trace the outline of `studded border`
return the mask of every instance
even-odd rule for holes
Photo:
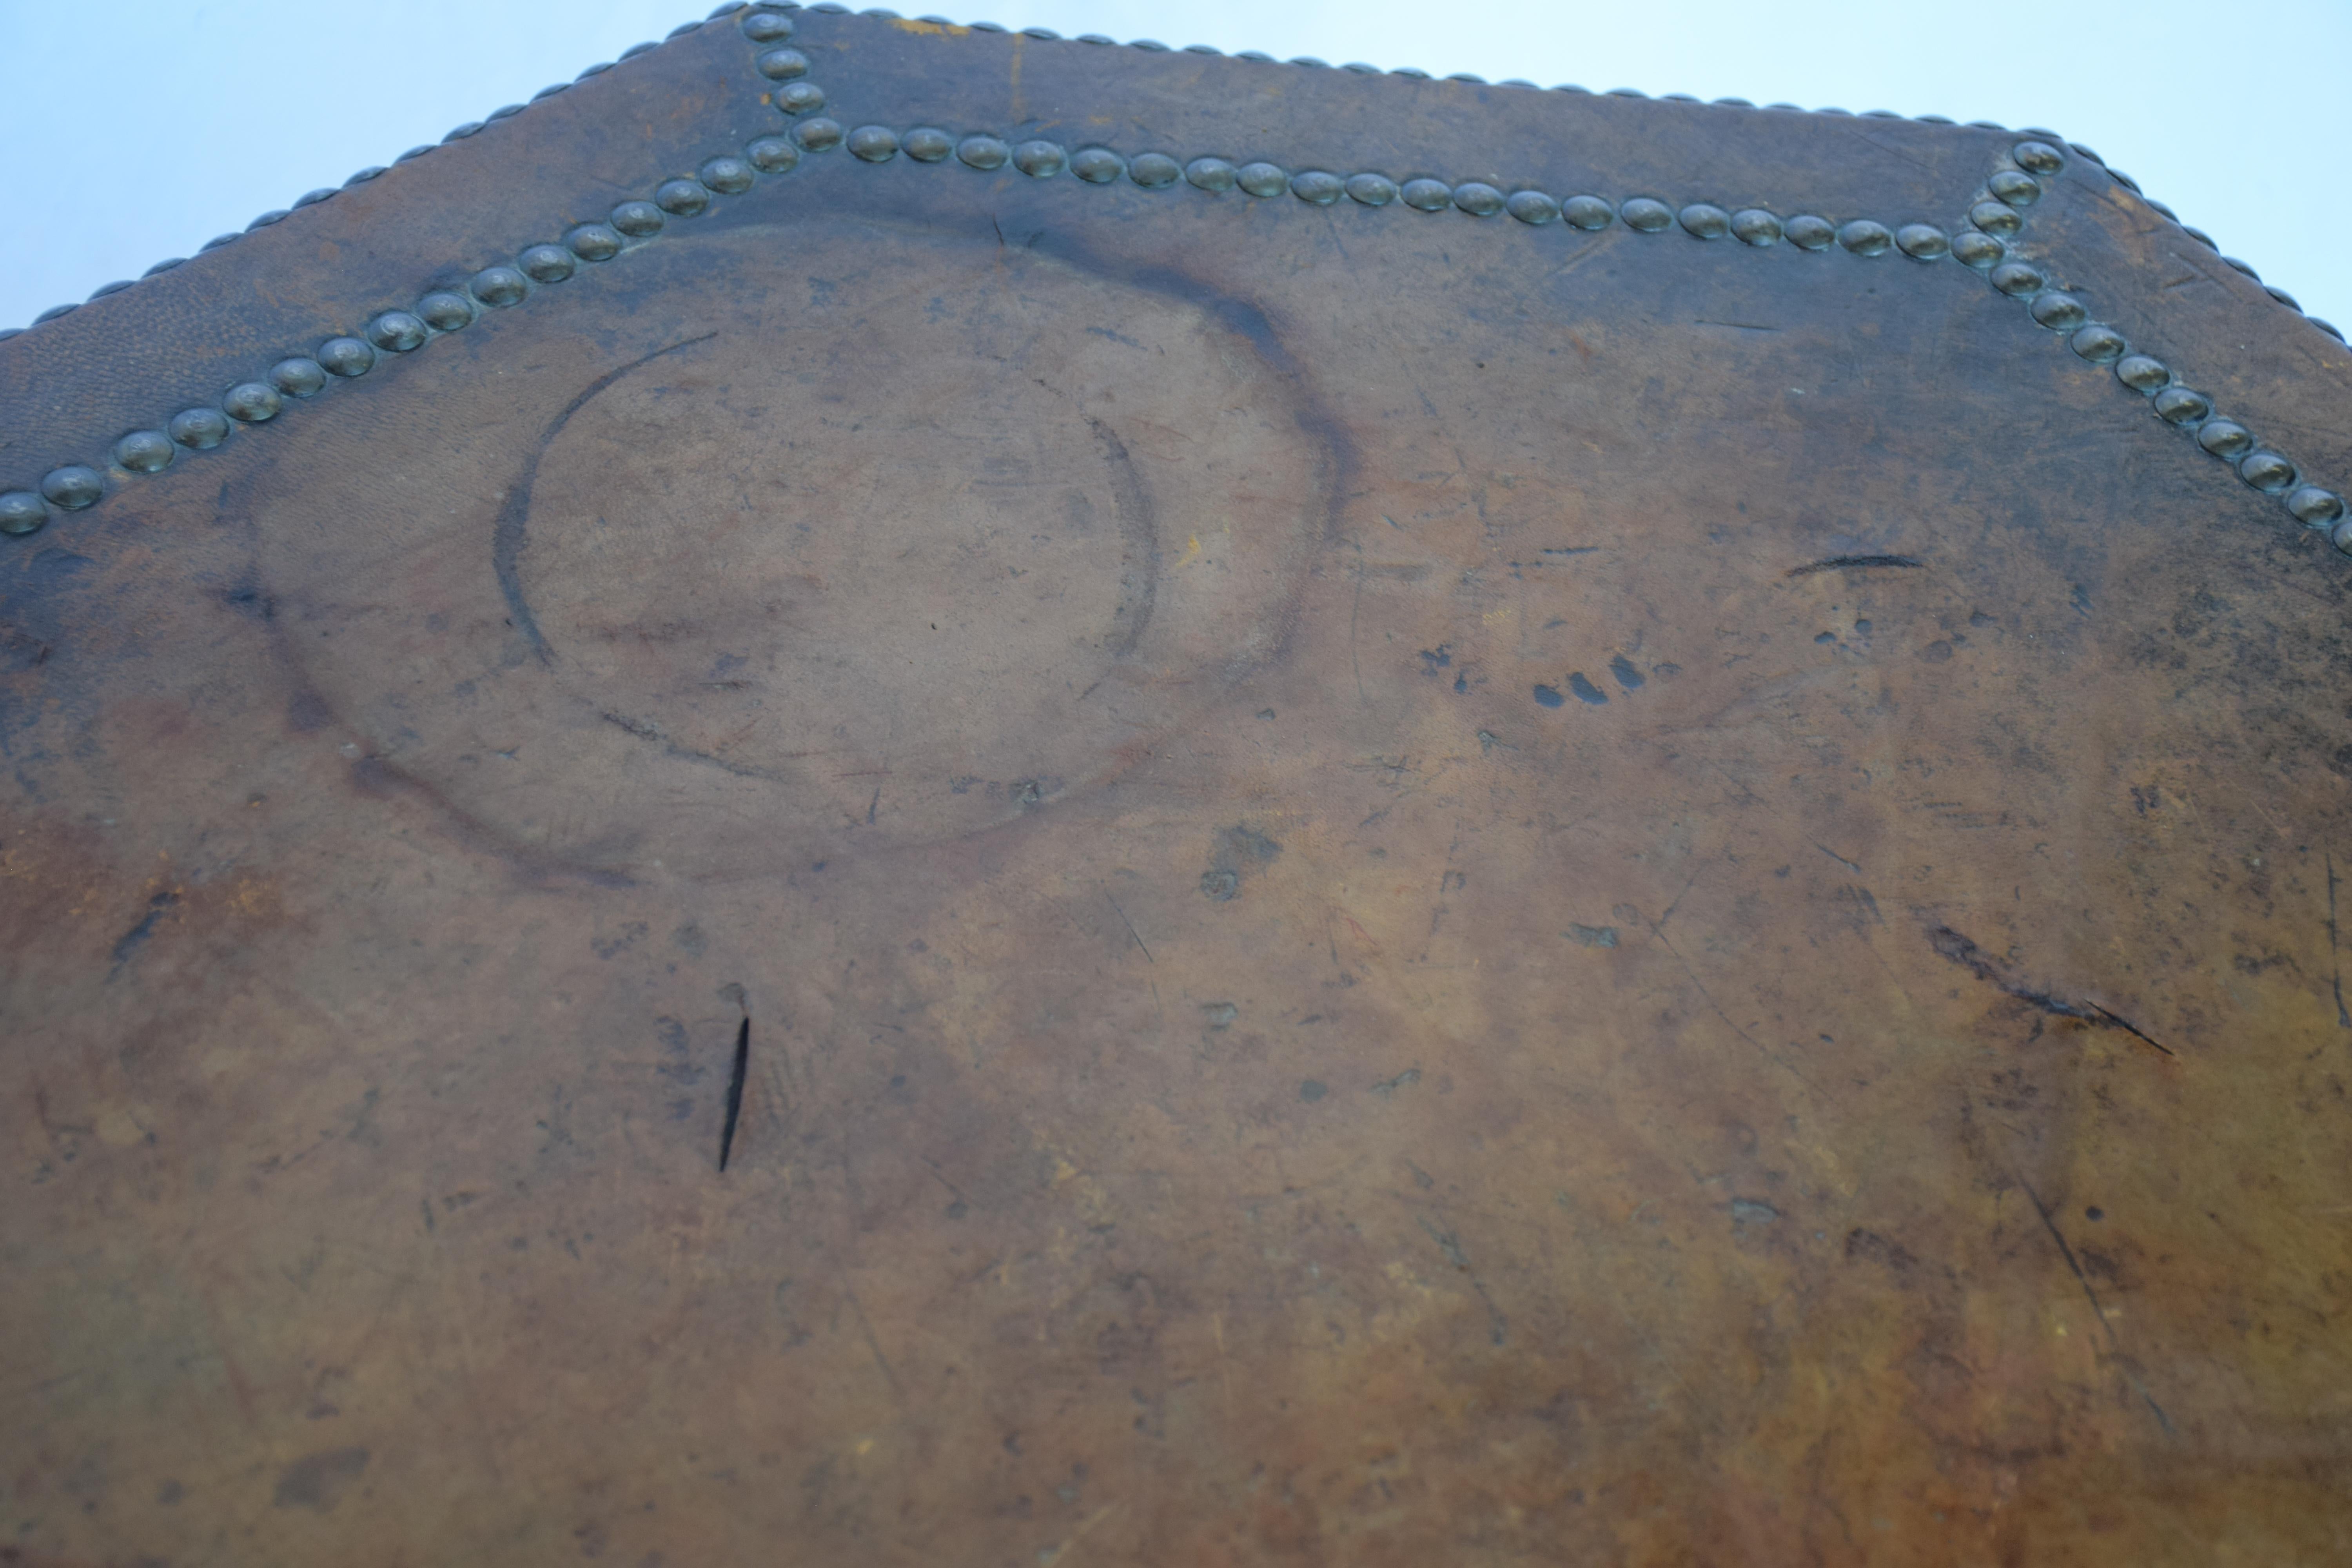
[[[1391,205],[1598,231],[1617,224],[1650,235],[1677,228],[1700,242],[1732,237],[1757,248],[1786,242],[1809,252],[1839,249],[1865,259],[1895,252],[1923,265],[1950,258],[1979,273],[2090,364],[2103,366],[2255,490],[2280,498],[2288,513],[2352,554],[2352,519],[2338,493],[2305,481],[2295,465],[2177,378],[2170,365],[2134,346],[2010,246],[2071,152],[2138,195],[2140,188],[2086,148],[2034,129],[1996,160],[1955,233],[1921,221],[1893,227],[1869,217],[1843,221],[1696,202],[1675,207],[1654,196],[1552,195],[1542,191],[1420,178],[1398,183],[1376,172],[1290,171],[1270,163],[1117,151],[972,133],[958,138],[937,127],[845,126],[821,110],[828,102],[806,56],[790,46],[796,4],[730,2],[672,32],[673,38],[733,16],[754,49],[752,67],[788,128],[703,161],[693,176],[663,180],[647,198],[620,202],[604,221],[576,224],[556,243],[539,243],[476,273],[463,288],[428,291],[413,308],[379,310],[353,335],[337,335],[228,389],[215,404],[192,407],[113,443],[107,469],[71,462],[48,471],[35,489],[0,492],[0,532],[21,536],[39,531],[54,512],[85,510],[122,482],[169,468],[180,452],[213,449],[240,426],[266,422],[337,383],[367,374],[385,353],[404,354],[576,274],[654,242],[669,226],[796,168],[804,156],[845,148],[858,162],[955,163],[985,173],[1011,166],[1036,179],[1069,173],[1088,184],[1126,181],[1152,191],[1187,185],[1213,195],[1236,190],[1259,200],[1287,193],[1311,205]],[[328,188],[256,219],[247,230],[277,223],[336,194]],[[473,136],[527,107],[514,104],[452,131],[444,142]],[[942,28],[1003,33],[1000,26],[917,18]],[[387,173],[378,166],[353,174],[348,187]],[[1081,35],[1076,45],[1116,45],[1102,35]],[[2280,304],[2300,310],[2291,295],[2264,286]],[[1125,47],[1164,52],[1168,47],[1145,38]],[[1029,28],[1024,37],[1059,42],[1050,29]],[[1235,58],[1276,65],[1271,56],[1245,50]],[[93,300],[133,286],[115,282],[93,293]],[[807,9],[845,15],[849,7],[826,2]],[[2178,224],[2172,209],[2141,196],[2149,207]],[[1428,80],[1428,73],[1408,68],[1385,74]],[[898,14],[876,7],[862,14],[895,22]],[[149,268],[148,277],[182,264],[177,258]],[[568,82],[541,89],[534,102],[566,89]],[[644,43],[622,55],[624,60],[659,47]],[[2184,232],[2212,247],[2210,237],[2182,225]],[[1302,56],[1291,67],[1330,68]],[[1753,109],[1745,100],[1719,100],[1719,106]],[[404,163],[431,152],[430,145],[402,154]],[[207,243],[206,251],[235,241],[231,234]],[[1370,75],[1376,68],[1351,64],[1339,68]],[[78,308],[45,311],[36,325]],[[2251,266],[2222,258],[2259,282]],[[578,80],[614,68],[600,63]],[[1462,72],[1445,79],[1482,83]],[[1537,90],[1532,82],[1494,84]]]

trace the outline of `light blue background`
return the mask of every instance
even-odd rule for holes
[[[986,0],[1001,23],[1345,61],[1615,88],[2044,125],[2089,145],[2311,310],[2352,331],[2352,215],[2343,68],[2352,60],[2352,0],[2085,0],[2039,5],[1690,0],[1404,5],[1389,0]],[[500,0],[267,0],[129,6],[0,0],[0,209],[8,215],[0,275],[1,327],[145,268],[416,144],[702,15],[670,0],[571,0],[527,6]]]

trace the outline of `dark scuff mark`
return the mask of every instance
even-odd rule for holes
[[[1879,568],[1895,569],[1924,569],[1925,563],[1916,558],[1889,554],[1862,554],[1831,557],[1791,569],[1784,574],[1790,579],[1826,572]]]
[[[724,1118],[718,1168],[722,1174],[727,1169],[739,1122],[748,1069],[750,1023],[747,1016],[741,1021],[735,1044],[730,1073],[725,1101]]]
[[[2046,1014],[2123,1031],[2169,1058],[2177,1055],[2127,1020],[2095,1003],[2072,1003],[2008,978],[1998,964],[1973,942],[1948,927],[1937,926],[1928,932],[1929,942],[1941,956],[1971,971],[1977,978]]]
[[[506,497],[493,526],[492,558],[494,572],[513,622],[543,663],[551,663],[552,655],[524,593],[520,572],[531,494],[539,467],[552,442],[580,409],[627,374],[656,359],[718,337],[715,331],[665,346],[599,376],[565,405],[544,430]]]
[[[1625,655],[1620,654],[1612,658],[1609,668],[1612,676],[1623,689],[1629,691],[1637,689],[1645,684],[1645,678]]]
[[[2328,908],[2327,922],[2333,970],[2333,994],[2337,1010],[2339,1027],[2352,1028],[2352,1012],[2347,1012],[2343,991],[2336,900],[2338,878],[2334,869],[2331,851],[2326,858]]]
[[[1086,420],[1107,460],[1115,510],[1133,558],[1123,563],[1121,600],[1112,616],[1118,629],[1108,648],[1114,659],[1131,657],[1153,616],[1161,563],[1154,511],[1129,452],[1116,432],[1101,419],[1088,414]]]
[[[169,890],[154,894],[142,916],[115,944],[110,954],[112,964],[108,978],[110,983],[147,942],[163,914],[178,902],[178,893]]]
[[[1605,705],[1609,700],[1607,695],[1582,672],[1574,672],[1569,678],[1570,690],[1580,700],[1591,705]]]

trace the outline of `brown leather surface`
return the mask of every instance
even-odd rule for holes
[[[636,252],[6,547],[0,890],[10,1195],[0,1208],[0,1562],[32,1563],[2324,1563],[2352,1552],[2347,1048],[2336,905],[2347,857],[2347,563],[1959,265],[1055,180],[831,154]],[[809,14],[800,36],[841,117],[1171,151],[1951,224],[2010,138],[1984,131],[1546,95],[921,30]],[[2074,158],[2032,216],[2024,249],[2326,482],[2352,471],[2347,355]],[[505,124],[522,157],[473,170],[528,243],[609,198],[545,109],[587,103],[649,138],[646,181],[731,143],[661,72],[742,77],[745,42],[722,22]],[[386,176],[383,271],[286,222],[271,297],[399,303],[497,226],[401,192],[491,145],[489,133]],[[0,375],[50,353],[147,285],[0,346]],[[197,293],[256,288],[246,241],[169,276]],[[730,1066],[747,1017],[749,1073],[728,1170],[716,1169]],[[256,368],[301,342],[233,342]]]

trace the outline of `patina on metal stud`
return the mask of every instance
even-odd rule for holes
[[[684,179],[674,179],[663,182],[654,192],[653,202],[665,213],[677,216],[688,217],[699,215],[708,209],[710,202],[709,194],[698,183]]]
[[[47,521],[47,508],[40,496],[33,491],[15,490],[0,494],[0,532],[16,537],[37,532]]]
[[[895,157],[899,150],[899,139],[894,129],[878,125],[866,125],[853,130],[847,139],[847,148],[854,157],[867,163],[886,163]]]
[[[1856,219],[1844,224],[1838,231],[1838,243],[1850,253],[1864,257],[1875,257],[1887,251],[1894,245],[1894,235],[1883,225],[1870,219]]]
[[[772,174],[786,173],[797,166],[801,156],[799,150],[787,138],[781,136],[762,136],[746,144],[744,154],[746,161],[761,173]]]
[[[2252,451],[2255,439],[2248,429],[2232,420],[2216,417],[2208,419],[2198,430],[2197,442],[2209,453],[2223,458],[2234,458]]]
[[[666,220],[661,210],[651,202],[632,199],[616,205],[610,215],[611,226],[619,234],[635,238],[646,238],[660,233]]]
[[[2012,151],[2012,156],[2020,167],[2033,174],[2047,175],[2058,173],[2063,165],[2063,154],[2055,147],[2041,140],[2020,142]]]
[[[2013,207],[2024,207],[2032,205],[2038,200],[2042,193],[2042,185],[2029,175],[2018,171],[2004,170],[1994,173],[1988,181],[1988,187],[1997,199]]]
[[[1058,175],[1067,168],[1067,154],[1059,143],[1045,140],[1030,140],[1018,144],[1013,151],[1012,163],[1022,174],[1037,178],[1051,178]]]
[[[592,263],[608,260],[619,254],[623,247],[623,238],[618,230],[605,223],[588,223],[576,226],[566,233],[562,242],[565,247],[581,259]],[[432,322],[439,330],[455,330],[451,328],[441,328],[438,322]]]
[[[957,146],[956,153],[960,161],[973,169],[987,172],[1001,168],[1010,160],[1012,149],[1005,142],[992,135],[974,134],[964,138]]]
[[[568,279],[576,270],[575,262],[570,254],[556,245],[542,244],[526,248],[516,260],[520,269],[533,281],[542,284],[553,284]]]
[[[49,503],[64,510],[79,510],[95,504],[104,494],[104,480],[98,471],[85,465],[72,464],[55,468],[43,477],[39,484],[40,492]]]
[[[1236,185],[1246,194],[1255,198],[1267,198],[1280,194],[1287,188],[1287,172],[1276,164],[1262,161],[1255,161],[1241,166],[1236,172]]]
[[[789,81],[804,78],[810,69],[809,58],[799,50],[792,48],[778,48],[761,54],[755,62],[756,68],[762,76],[775,81]]]
[[[129,433],[119,439],[113,449],[113,460],[127,471],[142,474],[153,474],[166,468],[175,456],[176,449],[166,434],[158,430],[141,430]]]
[[[1324,171],[1305,171],[1292,177],[1288,187],[1298,199],[1318,205],[1329,205],[1345,194],[1345,184],[1339,176]]]
[[[1827,220],[1814,215],[1800,215],[1788,219],[1784,226],[1785,237],[1792,244],[1805,250],[1816,252],[1825,250],[1835,241],[1836,230]]]
[[[166,433],[176,445],[194,450],[210,450],[227,437],[232,427],[229,421],[219,410],[210,407],[196,407],[183,411],[166,423]]]
[[[395,353],[404,353],[414,350],[425,342],[428,334],[425,321],[407,310],[393,310],[381,312],[367,322],[363,334],[375,348]],[[568,273],[569,259],[552,247],[536,247],[548,250],[562,261]]]
[[[793,37],[794,24],[789,16],[777,11],[761,9],[752,11],[743,18],[740,26],[745,36],[754,43],[768,44],[778,43]]]
[[[2069,340],[2069,347],[2080,357],[2090,363],[2103,364],[2114,363],[2126,353],[2128,345],[2122,334],[2111,327],[2099,323],[2091,323],[2075,331]]]
[[[2298,476],[2294,464],[2282,454],[2267,449],[2256,449],[2238,460],[2237,470],[2242,481],[2264,494],[2281,494],[2294,485]]]
[[[1371,173],[1360,173],[1347,178],[1344,187],[1348,195],[1358,204],[1375,207],[1383,206],[1394,201],[1399,194],[1397,185],[1383,175]]]
[[[2113,371],[2118,381],[2137,391],[2150,395],[2160,391],[2171,384],[2171,372],[2161,361],[2145,354],[2128,354],[2116,362]]]
[[[1583,195],[1571,197],[1562,204],[1562,215],[1570,226],[1581,230],[1596,231],[1607,228],[1615,220],[1615,208],[1605,199],[1594,195]]]
[[[92,301],[129,289],[132,286],[132,280],[124,279],[109,282],[93,290],[89,300]]]
[[[1951,253],[1951,239],[1943,230],[1931,225],[1915,223],[1903,226],[1895,234],[1895,246],[1906,255],[1921,261],[1934,261]]]
[[[1972,225],[1986,233],[2005,238],[2015,235],[2022,227],[2022,217],[2015,210],[2001,203],[1988,201],[1972,205],[1968,216]]]
[[[2326,528],[2345,515],[2345,502],[2341,497],[2322,488],[2307,485],[2294,490],[2286,499],[2286,507],[2300,521],[2315,528]]]
[[[327,373],[319,362],[305,356],[297,356],[282,360],[274,364],[268,374],[269,382],[278,392],[290,396],[308,398],[322,391],[327,384]]]
[[[2347,518],[2336,523],[2328,531],[2329,542],[2339,551],[2352,555],[2352,518]]]
[[[246,382],[231,386],[222,397],[222,409],[232,418],[246,424],[263,423],[276,416],[284,405],[281,395],[273,387],[263,382]]]
[[[477,314],[472,302],[465,294],[452,290],[435,290],[423,297],[417,304],[415,313],[436,332],[450,332],[459,331],[472,324]]]
[[[1964,231],[1951,240],[1951,253],[1954,258],[1970,268],[1983,271],[2000,262],[2007,254],[2007,248],[2000,240],[1982,232],[1971,229]]]
[[[2029,303],[2029,312],[2037,323],[2053,331],[2070,332],[2084,324],[2089,319],[2088,309],[2076,298],[2061,290],[2050,289],[2035,295]]]
[[[2013,260],[1998,265],[1990,274],[1990,282],[1998,291],[2011,297],[2027,297],[2038,293],[2045,287],[2047,279],[2038,268],[2028,264]]]
[[[1538,191],[1524,190],[1511,194],[1505,202],[1505,210],[1520,222],[1534,226],[1541,226],[1559,221],[1562,216],[1561,205],[1548,194]]]
[[[320,343],[315,356],[321,367],[331,374],[347,379],[365,374],[373,366],[376,357],[374,349],[362,339],[347,336],[337,336]]]
[[[1414,178],[1402,183],[1399,197],[1408,206],[1424,212],[1443,210],[1452,205],[1452,191],[1444,182],[1427,178]]]
[[[1627,226],[1640,232],[1648,233],[1659,232],[1672,226],[1674,219],[1672,211],[1662,202],[1647,197],[1637,196],[1625,201],[1619,209],[1619,215]]]
[[[1230,162],[1222,158],[1206,156],[1192,160],[1184,166],[1184,179],[1197,188],[1213,193],[1221,193],[1234,189],[1237,181],[1237,171]]]
[[[1678,215],[1678,220],[1684,229],[1695,237],[1704,240],[1712,240],[1726,237],[1731,230],[1731,217],[1726,210],[1711,204],[1695,203],[1685,206]]]
[[[1116,153],[1100,147],[1086,147],[1073,153],[1070,160],[1070,169],[1073,174],[1083,182],[1093,184],[1107,184],[1118,180],[1126,171],[1126,163]]]
[[[717,194],[739,195],[750,190],[756,182],[756,173],[746,160],[730,155],[719,155],[707,160],[698,168],[698,176],[703,184]]]
[[[1149,189],[1162,189],[1171,186],[1183,177],[1181,165],[1172,157],[1159,153],[1147,153],[1131,159],[1129,168],[1129,177],[1137,185]]]
[[[522,273],[513,267],[496,265],[478,272],[468,282],[469,290],[478,300],[491,307],[502,308],[520,302],[529,293],[528,284]]]
[[[773,103],[780,111],[793,116],[808,114],[825,106],[826,96],[823,89],[813,82],[803,80],[788,84],[773,95]]]
[[[2193,425],[2207,418],[2213,409],[2210,400],[2202,395],[2186,387],[2172,385],[2158,391],[2152,400],[2153,412],[2168,423],[2178,426]]]
[[[1733,214],[1730,220],[1731,233],[1745,244],[1759,247],[1776,245],[1782,237],[1782,226],[1777,216],[1766,209],[1748,208]]]
[[[909,158],[923,163],[940,163],[950,156],[954,150],[954,141],[946,132],[935,127],[919,127],[909,131],[902,140],[902,148]]]

